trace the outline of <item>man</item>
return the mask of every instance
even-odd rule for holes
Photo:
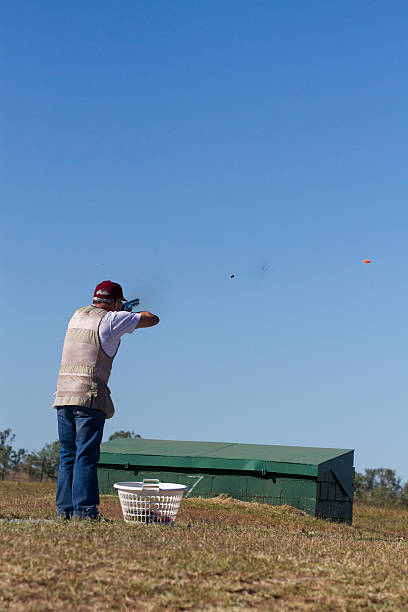
[[[96,287],[92,304],[76,311],[68,324],[57,383],[56,398],[53,405],[58,411],[58,429],[61,446],[56,501],[58,516],[63,519],[102,518],[98,511],[99,495],[97,468],[105,419],[113,416],[114,408],[109,389],[107,385],[112,367],[112,363],[120,344],[121,336],[125,333],[131,333],[136,329],[150,327],[159,324],[159,318],[150,312],[144,311],[137,313],[122,311],[122,301],[126,301],[120,285],[111,281],[104,281]]]

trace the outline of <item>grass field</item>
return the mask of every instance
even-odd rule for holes
[[[55,486],[51,484],[0,482],[0,518],[42,518],[51,520],[35,524],[0,521],[0,610],[26,611],[161,610],[234,610],[254,608],[264,610],[408,610],[408,511],[356,504],[353,527],[312,518],[290,507],[273,507],[219,498],[210,500],[194,499],[184,500],[174,526],[128,525],[123,522],[118,497],[103,496],[100,509],[114,523],[68,522],[55,520]]]

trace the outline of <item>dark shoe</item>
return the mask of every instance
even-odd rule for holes
[[[73,520],[85,520],[101,522],[108,523],[113,523],[113,520],[109,519],[105,517],[100,513],[97,514],[88,516],[84,515],[75,515],[73,516]]]
[[[105,523],[113,523],[114,521],[104,516],[100,513],[94,517],[92,517],[92,520]]]

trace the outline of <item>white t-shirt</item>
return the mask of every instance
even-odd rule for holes
[[[126,333],[132,333],[137,327],[141,317],[140,313],[133,313],[125,311],[108,311],[102,320],[99,326],[99,339],[103,350],[108,356],[113,357],[117,351],[121,336]]]

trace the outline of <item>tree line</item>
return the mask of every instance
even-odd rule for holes
[[[10,428],[3,431],[0,431],[0,480],[4,480],[7,478],[15,479],[23,476],[31,480],[41,481],[46,480],[56,480],[58,475],[60,444],[58,440],[47,444],[38,452],[34,451],[30,452],[23,448],[15,449],[13,445],[15,439],[15,435]],[[120,437],[136,439],[142,437],[134,432],[120,430],[111,435],[108,440]]]
[[[56,480],[58,472],[60,444],[58,441],[47,444],[38,452],[29,452],[25,449],[15,449],[13,446],[15,435],[10,428],[0,432],[0,481],[9,478],[18,478],[22,475],[31,480]],[[354,485],[355,498],[379,504],[387,503],[408,506],[408,481],[403,485],[395,470],[384,468],[376,468],[374,469],[367,469],[362,473],[355,472]],[[137,439],[142,437],[133,431],[120,430],[112,434],[108,439],[123,438]]]
[[[403,485],[399,476],[398,477],[395,470],[384,468],[377,468],[375,469],[366,469],[364,473],[355,472],[354,483],[354,490],[356,498],[379,504],[391,503],[391,504],[408,506],[408,481]]]

